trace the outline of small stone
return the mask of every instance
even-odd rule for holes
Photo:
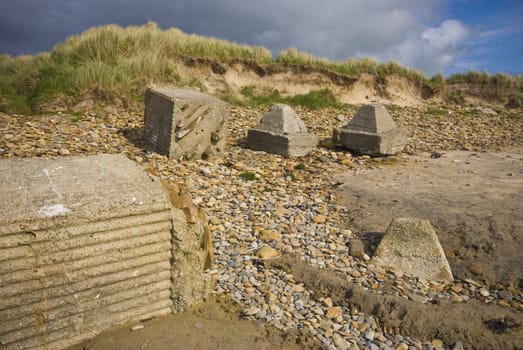
[[[331,319],[336,318],[340,316],[342,316],[342,311],[340,307],[336,307],[332,306],[333,307],[328,307],[326,315],[326,317]]]
[[[455,302],[463,302],[462,296],[461,298],[459,295],[452,295],[451,300]]]
[[[504,300],[509,301],[513,299],[513,293],[508,290],[503,290],[498,293],[499,298]]]
[[[279,254],[277,250],[269,246],[264,246],[260,248],[257,253],[257,256],[262,259],[268,259],[273,258],[278,256]]]
[[[328,307],[332,307],[333,305],[332,299],[329,297],[328,297],[323,300],[323,304]]]
[[[248,316],[252,316],[260,312],[261,310],[258,308],[254,306],[252,306],[249,308],[244,310],[243,313],[244,314]]]
[[[133,331],[140,330],[144,328],[144,325],[142,324],[136,324],[138,325],[133,325],[135,326],[131,327],[131,331]]]
[[[453,285],[449,288],[453,291],[457,293],[459,293],[463,291],[463,289],[461,285]]]
[[[69,155],[71,154],[69,150],[65,148],[61,148],[58,153],[63,156]]]
[[[200,322],[195,322],[194,327],[197,329],[203,329],[204,327],[204,325]]]
[[[368,331],[364,333],[364,338],[370,341],[373,341],[375,337],[375,332],[371,330]]]
[[[404,343],[402,343],[398,344],[395,348],[395,350],[407,350],[409,349],[408,345]]]
[[[260,239],[264,241],[268,241],[272,240],[281,241],[282,237],[282,236],[279,232],[272,230],[262,230],[260,233]]]
[[[345,350],[349,348],[350,346],[350,345],[340,334],[336,333],[332,336],[333,343],[336,348],[336,349],[340,349]]]
[[[473,262],[468,266],[468,270],[472,273],[476,275],[482,275],[483,271],[483,267],[481,263],[477,262]]]
[[[510,308],[511,305],[505,301],[504,300],[500,300],[499,302],[498,300],[498,305],[502,306],[503,307]]]
[[[442,348],[443,346],[444,345],[442,340],[438,339],[433,339],[431,343],[434,347]]]
[[[361,274],[358,270],[354,269],[353,269],[350,274],[352,277],[356,278],[361,277]]]
[[[350,255],[356,257],[360,257],[363,253],[364,255],[364,246],[363,242],[359,239],[354,239],[356,238],[349,240],[349,253]]]
[[[326,217],[323,215],[316,215],[318,216],[314,216],[312,220],[314,220],[312,221],[318,224],[325,223],[326,221]]]
[[[482,296],[487,297],[490,295],[489,290],[488,290],[485,288],[481,288],[479,291]]]

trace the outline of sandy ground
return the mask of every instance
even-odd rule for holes
[[[241,319],[239,307],[227,298],[212,298],[207,302],[179,315],[168,315],[149,320],[135,321],[108,329],[92,339],[68,348],[68,350],[140,350],[144,349],[165,350],[183,350],[190,349],[213,350],[241,350],[245,349],[256,350],[285,349],[295,350],[302,349],[321,349],[321,344],[312,336],[295,330],[285,333],[263,323]]]
[[[412,158],[408,161],[383,165],[380,169],[363,170],[344,176],[342,190],[342,202],[349,210],[349,225],[357,231],[364,242],[370,255],[380,238],[394,217],[401,216],[429,219],[435,228],[455,276],[460,279],[474,278],[489,284],[499,283],[504,285],[521,286],[523,282],[523,147],[508,153],[480,153],[456,151],[449,151],[434,159],[428,155]]]

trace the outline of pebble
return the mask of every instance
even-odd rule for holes
[[[133,331],[140,330],[144,328],[144,325],[142,324],[139,324],[132,326],[130,330]]]
[[[268,259],[273,258],[279,256],[279,254],[277,250],[269,246],[264,246],[260,248],[257,253],[257,256],[262,259]]]
[[[140,145],[132,145],[121,130],[143,127],[143,112],[116,111],[110,118],[97,118],[86,113],[80,121],[73,122],[71,116],[59,115],[31,117],[15,117],[0,113],[0,154],[1,158],[111,153],[123,153],[141,166],[160,177],[180,181],[191,195],[196,205],[205,208],[213,234],[215,257],[210,270],[216,282],[214,293],[229,293],[242,307],[244,317],[274,325],[277,329],[308,328],[326,348],[355,349],[422,349],[422,342],[413,338],[391,335],[379,328],[380,321],[353,308],[349,310],[334,305],[327,295],[316,295],[295,280],[286,271],[263,268],[256,260],[278,257],[281,252],[292,252],[314,267],[335,270],[362,287],[382,293],[392,293],[422,301],[440,298],[487,298],[507,307],[522,300],[517,292],[509,299],[508,294],[494,288],[490,294],[487,287],[472,279],[455,282],[450,292],[442,286],[423,283],[398,271],[379,271],[369,265],[370,257],[365,254],[363,244],[346,224],[343,207],[339,206],[336,197],[339,184],[334,179],[348,170],[357,171],[379,165],[373,158],[362,156],[352,156],[348,152],[322,148],[315,149],[310,156],[291,161],[278,156],[257,152],[238,146],[237,141],[245,137],[248,129],[257,123],[266,110],[262,108],[242,108],[231,105],[230,134],[227,149],[222,160],[178,161],[144,150]],[[497,151],[504,147],[519,144],[517,138],[506,130],[522,130],[522,122],[508,118],[487,118],[481,115],[474,118],[465,118],[456,129],[453,116],[419,116],[425,110],[406,107],[392,113],[399,124],[408,126],[412,133],[407,149],[412,152],[437,152],[465,148],[477,151]],[[296,111],[307,122],[307,127],[321,139],[332,137],[333,120],[339,128],[346,120],[337,109],[311,111],[297,107]],[[256,180],[244,181],[239,175],[244,172],[256,173]],[[296,179],[285,180],[285,174],[292,172]],[[395,287],[386,290],[387,283]]]
[[[342,315],[342,311],[340,307],[332,306],[327,308],[326,317],[330,319],[334,319],[339,317]]]

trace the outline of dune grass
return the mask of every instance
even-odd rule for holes
[[[181,58],[202,58],[223,63],[234,61],[249,61],[267,65],[288,65],[311,66],[331,71],[341,75],[357,77],[365,73],[374,74],[382,82],[390,74],[401,75],[413,82],[435,89],[447,83],[464,83],[486,84],[494,89],[499,95],[510,95],[516,103],[520,103],[523,95],[523,78],[505,75],[470,72],[455,75],[446,80],[440,73],[429,79],[422,72],[403,67],[396,62],[380,64],[371,58],[351,59],[344,61],[333,61],[311,55],[293,48],[280,52],[275,59],[267,48],[242,45],[214,38],[186,34],[175,28],[162,30],[154,22],[141,26],[122,27],[113,25],[92,28],[79,35],[71,36],[47,53],[30,56],[11,57],[7,55],[0,56],[0,110],[27,114],[47,101],[65,96],[94,95],[98,100],[110,102],[112,97],[119,96],[133,100],[139,100],[146,86],[153,83],[203,87],[203,83],[195,77],[185,75]],[[315,108],[323,103],[336,103],[329,90],[322,90],[291,98],[283,98],[276,92],[247,96],[250,104],[262,104],[280,100],[295,104],[309,105]],[[232,102],[244,100],[234,96],[228,96]]]

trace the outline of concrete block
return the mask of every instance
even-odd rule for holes
[[[264,116],[256,127],[248,131],[247,142],[250,148],[280,155],[287,157],[295,157],[304,156],[308,154],[316,147],[317,139],[313,134],[307,132],[306,126],[290,106],[282,104],[276,104]]]
[[[439,280],[449,282],[453,282],[453,276],[443,249],[435,232],[432,226],[428,220],[412,218],[394,218],[373,255],[371,262],[375,264],[391,268],[417,277],[424,280]]]
[[[345,126],[340,129],[334,131],[333,140],[336,145],[342,146],[356,153],[377,156],[391,155],[402,151],[407,142],[408,131],[404,128],[397,127],[392,118],[383,105],[379,104],[371,104],[361,107],[351,121]]]
[[[203,229],[200,222],[192,225],[187,223],[183,210],[174,208],[158,179],[146,174],[131,161],[122,155],[101,155],[85,157],[66,157],[54,159],[0,159],[0,291],[0,348],[5,349],[37,348],[60,349],[93,336],[108,327],[134,319],[143,318],[179,311],[199,300],[205,292],[203,266],[200,258]],[[180,256],[180,241],[185,245]],[[189,280],[192,291],[186,291]],[[172,263],[174,254],[178,258]]]
[[[167,87],[155,87],[147,89],[145,96],[144,136],[147,146],[154,151],[175,159],[204,159],[221,156],[225,150],[228,131],[229,108],[225,102],[206,94],[194,91]]]

